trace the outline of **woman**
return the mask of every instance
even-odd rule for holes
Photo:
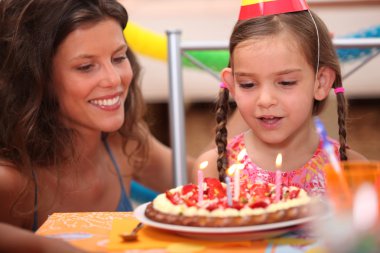
[[[56,212],[99,211],[131,211],[132,207],[128,197],[132,177],[156,191],[162,191],[172,186],[171,151],[152,137],[143,119],[144,108],[138,83],[139,67],[123,36],[123,31],[128,19],[127,11],[115,0],[1,0],[0,5],[0,56],[2,60],[0,74],[0,127],[1,131],[0,142],[0,221],[24,228],[35,230],[46,220],[49,214]]]

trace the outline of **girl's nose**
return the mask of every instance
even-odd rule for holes
[[[271,87],[262,87],[259,92],[257,101],[257,105],[266,108],[271,107],[277,103],[277,100],[275,92],[273,88]]]

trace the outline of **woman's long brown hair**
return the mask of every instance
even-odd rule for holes
[[[10,164],[30,179],[28,184],[33,184],[33,171],[42,168],[51,168],[56,169],[68,162],[75,160],[75,148],[73,144],[73,140],[76,133],[71,129],[66,128],[59,117],[59,106],[52,81],[52,62],[57,49],[66,37],[73,31],[82,25],[93,24],[109,18],[116,20],[120,25],[120,33],[125,27],[128,20],[128,14],[122,5],[114,0],[0,0],[0,124],[0,161],[4,164]],[[127,154],[135,165],[141,164],[147,153],[146,127],[142,117],[145,111],[140,89],[138,84],[140,68],[132,51],[128,49],[127,56],[130,60],[134,75],[125,104],[125,121],[119,132],[124,138],[124,145],[132,139],[138,144],[133,153]],[[19,199],[24,195],[24,190]]]

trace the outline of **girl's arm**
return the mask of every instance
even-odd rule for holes
[[[368,159],[361,154],[351,149],[347,148],[346,151],[348,161],[367,161]]]

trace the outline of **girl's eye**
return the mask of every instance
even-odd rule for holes
[[[253,83],[243,83],[239,84],[239,87],[244,89],[248,89],[253,87],[256,85]]]
[[[289,86],[293,85],[297,83],[297,81],[282,81],[278,83],[284,86]]]

